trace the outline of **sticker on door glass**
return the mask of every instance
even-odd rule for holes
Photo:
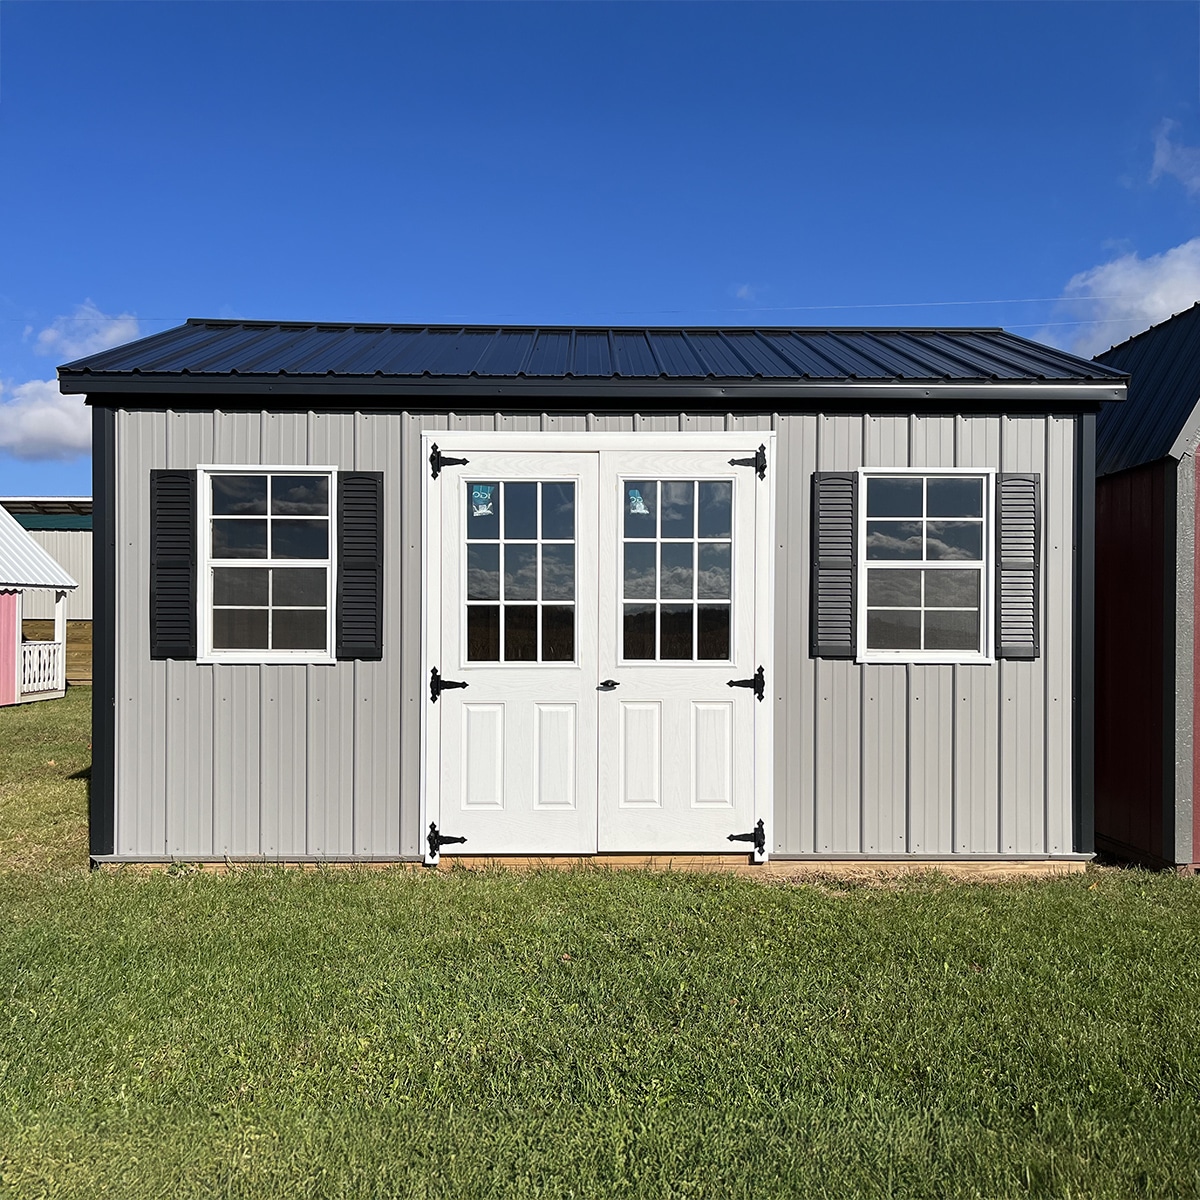
[[[493,504],[494,484],[475,484],[472,488],[471,496],[472,514],[474,518],[493,516],[494,512]]]
[[[651,515],[642,496],[640,489],[630,488],[628,490],[629,513],[632,515]]]

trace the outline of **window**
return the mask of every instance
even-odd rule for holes
[[[857,576],[859,659],[870,662],[989,662],[990,564],[992,557],[992,524],[989,509],[991,473],[958,471],[918,472],[894,471],[861,473]]]
[[[472,662],[573,662],[575,658],[576,562],[576,484],[571,481],[531,481],[469,480],[463,485],[467,529],[465,552],[467,659]]]
[[[201,657],[209,661],[284,662],[333,662],[334,514],[334,474],[332,469],[282,468],[271,470],[212,467],[199,471],[199,602],[201,617]]]
[[[627,661],[727,661],[731,658],[733,486],[730,480],[698,480],[622,479],[622,660]]]

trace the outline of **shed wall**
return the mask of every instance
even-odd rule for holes
[[[92,532],[88,530],[29,530],[29,535],[44,548],[75,579],[79,586],[66,594],[66,620],[92,620]],[[28,592],[22,613],[25,619],[54,619],[54,593],[42,590]]]
[[[769,681],[776,717],[774,852],[789,855],[1059,854],[1072,852],[1072,556],[1076,420],[1070,417],[575,413],[449,415],[428,413],[119,411],[116,416],[116,854],[129,857],[418,855],[421,672],[421,432],[426,429],[537,430],[777,430],[775,664]],[[213,666],[150,659],[148,632],[149,472],[214,463],[326,465],[386,473],[384,660],[320,666]],[[1043,657],[984,666],[868,666],[808,657],[811,474],[864,466],[984,466],[1043,475]]]
[[[1175,518],[1172,502],[1175,463],[1167,460],[1101,478],[1097,485],[1096,681],[1096,834],[1101,848],[1156,863],[1166,861],[1163,813],[1171,792],[1174,721],[1168,719],[1168,697],[1174,699],[1174,663],[1167,688],[1169,613],[1175,609],[1174,588],[1168,588],[1168,567],[1173,565]]]

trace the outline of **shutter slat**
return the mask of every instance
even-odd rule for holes
[[[380,660],[383,654],[383,475],[379,472],[338,472],[338,522],[337,659]]]
[[[196,577],[197,573],[196,476],[192,471],[156,471],[151,472],[150,506],[150,655],[152,659],[195,659],[197,651]]]
[[[857,472],[819,472],[813,474],[812,587],[810,622],[811,626],[811,652],[814,657],[835,658],[854,658],[857,652],[855,607],[856,589]]]
[[[1040,656],[1040,474],[1001,473],[996,478],[996,533],[997,581],[996,655],[1002,659],[1034,659]]]

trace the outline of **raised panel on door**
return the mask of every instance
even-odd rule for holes
[[[596,851],[597,513],[597,456],[593,454],[472,452],[468,464],[445,467],[436,485],[439,543],[430,565],[436,567],[441,678],[468,686],[442,692],[429,717],[437,723],[436,818],[443,834],[468,838],[460,851],[471,854],[576,854]]]

